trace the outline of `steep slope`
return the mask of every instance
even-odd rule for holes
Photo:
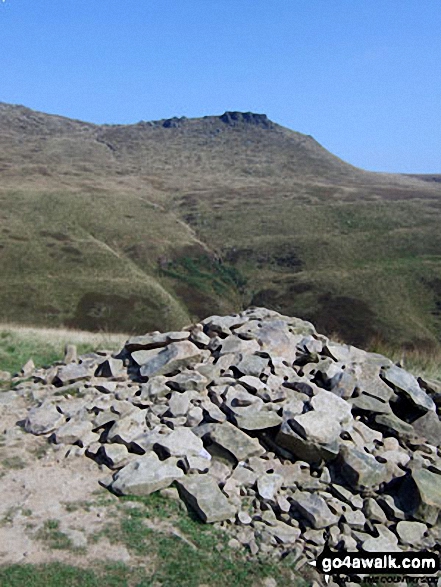
[[[434,346],[441,333],[441,237],[438,230],[441,202],[441,184],[430,177],[371,173],[350,166],[327,151],[312,138],[274,124],[265,115],[232,112],[198,119],[179,118],[128,125],[97,125],[36,112],[23,107],[0,104],[0,248],[1,268],[0,319],[30,323],[75,325],[83,328],[140,331],[156,328],[172,328],[216,312],[230,312],[252,303],[264,304],[276,310],[313,320],[322,331],[338,333],[349,341],[364,346],[376,337],[390,342]]]

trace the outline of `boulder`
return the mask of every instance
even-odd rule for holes
[[[111,488],[115,493],[125,495],[133,495],[144,496],[169,486],[171,483],[184,477],[184,473],[176,464],[176,459],[168,459],[161,462],[155,453],[149,453],[131,462],[119,471],[115,475],[111,484]]]
[[[192,343],[188,341],[184,341],[170,344],[159,352],[156,356],[146,361],[140,368],[140,375],[143,377],[150,377],[171,374],[182,369],[190,367],[199,362],[202,357],[202,351]]]
[[[293,504],[297,509],[312,525],[315,529],[326,528],[338,522],[338,517],[332,513],[324,499],[318,495],[314,493],[296,491],[293,495],[291,500]]]
[[[220,490],[218,485],[213,477],[208,474],[203,475],[190,475],[178,480],[177,483],[182,498],[191,508],[195,510],[202,520],[207,523],[212,523],[234,518],[237,510]]]
[[[207,435],[210,441],[220,446],[234,456],[237,461],[242,461],[252,456],[264,454],[265,450],[256,439],[252,438],[228,422],[217,424],[212,424]]]
[[[420,387],[416,378],[412,374],[397,366],[392,366],[382,370],[381,374],[384,380],[395,388],[396,391],[404,394],[408,399],[412,401],[415,406],[426,412],[429,410],[435,411],[435,404],[428,394]]]
[[[25,430],[33,434],[38,435],[49,433],[53,431],[65,422],[65,418],[63,414],[58,411],[54,404],[48,402],[44,402],[40,406],[31,408],[27,416],[25,423]]]

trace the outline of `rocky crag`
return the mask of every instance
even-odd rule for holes
[[[146,495],[158,490],[181,499],[207,523],[218,524],[232,533],[232,543],[248,549],[251,555],[292,556],[301,564],[317,557],[326,543],[333,549],[370,552],[427,549],[439,552],[441,541],[441,386],[435,382],[418,379],[383,356],[337,343],[317,333],[311,323],[261,308],[251,308],[237,315],[213,316],[178,332],[155,332],[129,339],[119,354],[103,351],[76,357],[75,347],[69,348],[64,361],[45,369],[36,369],[28,362],[9,395],[27,396],[34,402],[23,425],[29,433],[46,436],[68,454],[92,458],[110,472],[101,483],[117,494]]]

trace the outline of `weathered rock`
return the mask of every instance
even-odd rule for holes
[[[208,433],[208,437],[210,441],[218,445],[233,455],[238,461],[242,461],[251,456],[264,454],[265,450],[256,439],[252,438],[228,422],[218,424],[212,424]]]
[[[81,380],[85,380],[89,378],[91,374],[91,369],[87,364],[83,363],[79,364],[75,363],[71,363],[67,365],[59,368],[57,374],[56,379],[60,385],[64,385],[75,382]]]
[[[141,496],[149,494],[169,486],[171,483],[184,477],[184,473],[180,468],[176,466],[176,459],[168,459],[161,462],[155,453],[149,453],[133,461],[120,470],[114,477],[111,487],[115,493],[125,495],[137,495]]]
[[[428,394],[419,386],[418,382],[414,376],[400,367],[392,366],[382,370],[382,375],[383,379],[394,387],[398,392],[402,392],[404,394],[418,407],[425,411],[431,410],[435,412],[435,404]]]
[[[96,376],[101,377],[106,377],[111,378],[120,376],[123,372],[123,361],[119,359],[113,358],[109,358],[99,365],[96,371]]]
[[[424,535],[428,530],[426,524],[420,522],[404,521],[400,521],[397,525],[396,530],[399,537],[401,543],[413,546],[418,546],[421,542]]]
[[[210,456],[204,448],[203,441],[189,429],[184,427],[180,427],[166,435],[162,435],[157,441],[155,446],[162,450],[167,456],[201,456],[210,460]]]
[[[242,430],[248,431],[259,430],[264,430],[276,427],[282,423],[282,418],[272,411],[263,410],[254,414],[239,415],[235,414],[234,416],[234,420],[237,426]]]
[[[71,344],[67,344],[65,347],[63,362],[66,364],[77,361],[77,348],[75,345]]]
[[[180,493],[185,502],[196,511],[203,521],[207,523],[211,523],[225,520],[233,518],[236,513],[236,508],[230,504],[225,496],[221,491],[214,478],[208,474],[204,475],[191,475],[177,481]]]
[[[119,444],[106,444],[99,449],[99,454],[102,458],[105,464],[111,468],[116,469],[120,468],[124,466],[129,462],[130,458],[130,454],[128,450],[125,445]]]
[[[146,350],[162,348],[173,342],[178,342],[187,340],[191,333],[186,331],[181,331],[161,333],[157,331],[146,335],[131,337],[125,344],[125,348],[130,352],[140,350]]]
[[[257,479],[257,488],[258,494],[262,499],[267,500],[274,500],[276,494],[282,485],[284,480],[282,476],[275,473],[265,474],[261,476]]]
[[[63,414],[61,414],[53,404],[48,402],[44,402],[40,406],[31,408],[25,422],[25,427],[26,431],[36,435],[46,434],[53,431],[65,422],[65,418]]]
[[[312,525],[316,529],[328,527],[338,522],[338,518],[331,512],[324,499],[318,495],[305,492],[296,491],[292,497],[292,503],[299,511]]]
[[[168,403],[169,411],[173,417],[186,416],[189,410],[190,406],[190,399],[189,394],[185,393],[173,392]]]
[[[305,438],[295,431],[293,425],[294,417],[283,422],[275,440],[277,446],[286,449],[296,457],[301,460],[310,463],[318,463],[324,460],[333,460],[338,455],[339,449],[338,434],[333,442],[326,444],[315,443],[309,438]],[[311,417],[308,423],[320,433],[318,428],[316,428],[316,424]],[[333,424],[333,430],[337,429]]]
[[[351,450],[347,446],[343,446],[340,452],[339,459],[343,477],[353,489],[371,489],[379,486],[385,480],[387,473],[385,465],[377,461],[374,456],[355,448]]]
[[[362,549],[367,552],[392,552],[401,550],[398,545],[398,540],[394,533],[390,531],[387,527],[379,524],[375,526],[375,528],[379,536],[375,537],[371,537],[364,541],[362,545]]]
[[[425,521],[431,525],[435,525],[437,521],[441,508],[441,475],[432,472],[426,469],[412,470],[411,478],[416,487],[419,499],[417,504],[412,513],[414,518],[421,521]]]
[[[150,377],[171,374],[181,369],[190,367],[199,362],[203,355],[201,350],[192,343],[188,341],[184,341],[170,344],[159,352],[156,356],[148,360],[140,368],[140,375],[143,377]]]
[[[22,368],[21,371],[21,375],[24,377],[29,377],[33,373],[35,369],[35,365],[32,359],[29,359]]]
[[[244,376],[250,376],[259,377],[264,370],[268,363],[268,358],[260,356],[254,354],[252,355],[243,355],[240,361],[236,366],[237,370]]]
[[[423,437],[431,444],[440,448],[441,444],[441,422],[435,412],[430,411],[425,414],[413,422],[412,421],[412,425],[414,429],[417,434]]]
[[[55,433],[55,441],[58,445],[59,443],[68,444],[80,444],[80,446],[86,446],[99,439],[99,435],[92,433],[92,422],[85,420],[78,420],[73,419],[61,426]]]

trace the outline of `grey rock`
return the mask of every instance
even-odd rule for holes
[[[173,392],[168,403],[169,411],[173,417],[186,416],[189,410],[190,406],[190,396],[186,393]]]
[[[426,524],[420,522],[408,521],[401,521],[397,523],[396,531],[402,544],[414,546],[420,545],[424,535],[428,530],[428,528]]]
[[[376,424],[380,425],[380,427],[385,428],[392,431],[402,438],[407,440],[415,438],[416,434],[414,429],[412,425],[405,422],[399,418],[394,414],[384,414],[376,415],[374,419]]]
[[[181,427],[166,435],[162,435],[157,441],[155,446],[159,447],[161,449],[169,456],[202,456],[208,460],[210,460],[210,456],[204,448],[202,440],[192,432],[189,428]]]
[[[342,446],[339,457],[342,474],[350,486],[355,489],[371,489],[379,486],[386,478],[387,472],[385,465],[379,462],[371,455],[354,447],[352,450],[346,446]]]
[[[265,474],[261,476],[257,479],[257,490],[258,494],[262,499],[267,500],[274,500],[276,494],[281,487],[284,480],[282,476],[275,473]]]
[[[334,413],[330,412],[312,410],[301,415],[293,417],[291,421],[291,425],[295,431],[305,439],[311,442],[324,445],[333,443],[338,441],[342,429]]]
[[[24,377],[29,377],[33,373],[35,369],[35,365],[32,359],[29,359],[22,368],[21,371],[21,375]]]
[[[178,342],[187,340],[190,336],[190,332],[184,331],[178,331],[174,332],[168,332],[164,333],[156,332],[140,336],[136,336],[129,339],[125,344],[125,348],[129,351],[146,350],[162,348],[173,342]]]
[[[269,527],[269,533],[274,536],[279,543],[286,545],[295,544],[299,538],[301,534],[301,529],[297,528],[280,521],[277,521],[276,525]]]
[[[77,361],[77,348],[75,345],[71,344],[66,344],[64,352],[64,356],[63,361],[66,364]]]
[[[351,398],[348,401],[354,408],[370,413],[386,414],[391,413],[391,408],[389,404],[380,399],[371,396],[364,393],[361,393],[359,396]]]
[[[184,474],[182,470],[176,466],[176,459],[168,459],[161,462],[155,453],[149,453],[131,462],[119,471],[115,476],[111,486],[113,491],[118,494],[127,495],[137,495],[141,496],[149,494],[169,486],[175,481],[183,478]]]
[[[140,373],[142,377],[150,377],[160,375],[167,375],[184,368],[192,366],[199,362],[203,355],[201,350],[192,343],[188,341],[184,341],[170,344],[159,352],[156,356],[150,359],[140,367]]]
[[[163,376],[150,377],[148,382],[141,385],[140,394],[140,400],[155,400],[166,396],[171,394],[171,390],[166,384],[167,378]]]
[[[417,489],[419,502],[413,512],[413,517],[418,520],[434,525],[438,518],[441,507],[441,475],[432,472],[426,469],[412,470],[411,478]]]
[[[426,411],[430,410],[435,411],[435,404],[428,394],[420,387],[415,377],[411,374],[397,366],[393,366],[382,370],[382,377],[398,391],[403,393],[418,407]]]
[[[300,512],[312,525],[315,529],[325,528],[338,522],[338,518],[330,510],[324,499],[318,495],[305,492],[296,491],[292,497],[292,502],[294,505]]]
[[[99,449],[99,454],[103,459],[106,465],[112,469],[116,469],[120,468],[124,466],[129,462],[130,458],[130,454],[128,450],[125,445],[119,444],[105,444]]]
[[[239,372],[244,376],[250,376],[259,377],[260,375],[268,364],[268,358],[259,356],[254,354],[252,355],[244,355],[240,361],[236,366]]]
[[[384,511],[377,502],[374,498],[366,498],[364,505],[364,512],[369,520],[372,522],[378,522],[384,524],[387,522],[387,517]]]
[[[253,439],[243,432],[239,430],[229,422],[225,422],[220,424],[212,424],[208,436],[210,440],[232,454],[238,461],[242,461],[251,456],[264,454],[265,450],[256,439]]]
[[[375,526],[378,536],[369,538],[362,543],[362,549],[366,552],[392,552],[401,550],[398,545],[398,540],[394,533],[387,529],[387,527],[380,524]]]
[[[92,432],[92,422],[85,420],[80,420],[72,419],[59,428],[55,433],[55,442],[58,444],[62,443],[65,444],[74,444],[79,443],[82,447],[95,442],[99,439],[99,435]]]
[[[282,418],[272,411],[264,410],[254,414],[240,415],[235,414],[234,419],[236,424],[240,429],[248,431],[259,430],[264,430],[275,427],[281,424]]]
[[[123,369],[124,365],[122,360],[114,358],[109,358],[100,364],[97,369],[95,374],[99,377],[105,377],[109,378],[118,377],[123,374]]]
[[[83,363],[79,364],[75,363],[71,363],[67,365],[59,368],[57,372],[56,379],[60,385],[64,385],[78,381],[88,379],[91,374],[91,369],[87,364]]]
[[[428,442],[434,446],[441,447],[441,422],[436,413],[431,411],[430,411],[425,414],[413,422],[412,425],[417,434],[424,437]]]
[[[190,427],[194,427],[199,425],[202,422],[203,418],[203,411],[201,407],[197,406],[194,406],[189,409],[187,416],[186,425]]]
[[[228,502],[227,498],[221,491],[214,478],[207,474],[205,475],[191,475],[178,480],[177,483],[180,493],[185,502],[196,511],[202,520],[207,523],[217,522],[233,518],[236,513],[236,508]]]
[[[173,377],[168,379],[167,383],[169,387],[178,391],[183,392],[189,390],[193,390],[199,392],[205,389],[209,382],[207,378],[197,371],[185,371]]]
[[[289,419],[283,422],[275,440],[277,446],[287,450],[298,459],[312,464],[319,463],[323,460],[327,461],[335,459],[339,451],[339,446],[338,437],[332,442],[327,444],[313,443],[311,439],[300,436],[293,428],[293,419]],[[313,421],[311,426],[316,426]]]
[[[53,431],[64,423],[65,419],[64,415],[60,413],[52,403],[44,402],[40,406],[31,408],[25,422],[25,430],[35,435],[45,434]]]

